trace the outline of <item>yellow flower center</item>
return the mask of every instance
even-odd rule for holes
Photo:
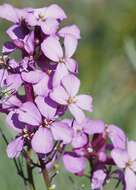
[[[50,120],[45,119],[44,122],[44,126],[45,128],[49,128],[50,126],[50,124],[51,126],[53,122],[54,121]]]
[[[30,132],[26,129],[23,129],[23,130],[22,134],[24,138],[26,138],[30,140],[33,135],[34,134]]]
[[[39,13],[38,18],[40,20],[44,22],[46,19],[46,15],[42,13]]]
[[[128,162],[126,164],[126,168],[131,168],[131,167],[133,163],[133,161],[132,160],[128,160]]]
[[[65,64],[65,60],[62,58],[60,58],[59,61],[60,64]]]
[[[75,103],[76,103],[75,97],[69,97],[67,101],[68,105]]]

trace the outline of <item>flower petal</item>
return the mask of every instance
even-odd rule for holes
[[[75,117],[76,121],[80,123],[83,122],[84,118],[85,120],[85,115],[83,111],[74,104],[72,104],[68,106],[69,109],[72,115]]]
[[[65,76],[69,73],[68,72],[66,65],[62,63],[60,63],[58,64],[53,77],[53,87],[58,87],[56,86],[60,85],[60,82],[63,78]]]
[[[62,105],[67,105],[67,101],[69,96],[68,95],[66,91],[65,91],[63,87],[59,86],[55,88],[54,88],[52,92],[50,94],[51,99],[58,103]]]
[[[80,80],[75,76],[71,74],[69,74],[62,79],[62,84],[66,90],[69,94],[69,95],[73,97],[78,93],[80,86]]]
[[[47,38],[46,38],[41,45],[42,50],[45,56],[52,60],[53,61],[58,62],[60,59],[61,58],[63,57],[63,51],[60,43],[57,37],[52,36]]]
[[[20,75],[18,74],[11,74],[7,76],[6,82],[8,87],[7,90],[11,91],[9,90],[13,91],[11,90],[16,90],[17,92],[18,88],[22,85],[22,80]]]
[[[3,109],[16,108],[20,107],[22,104],[21,100],[19,99],[14,95],[12,95],[12,96],[7,98],[6,101],[5,100],[2,104],[2,107]]]
[[[82,124],[84,127],[84,131],[88,134],[90,135],[103,133],[105,128],[105,123],[101,120],[90,120],[88,117],[87,120],[86,118]]]
[[[45,73],[39,70],[35,70],[35,71],[24,72],[23,71],[21,75],[23,80],[29,83],[35,84],[36,83],[37,83],[44,77]]]
[[[101,169],[97,170],[93,173],[92,182],[92,186],[91,184],[92,190],[101,189],[102,189],[103,184],[106,177],[106,176],[105,172]]]
[[[23,28],[23,27],[17,24],[14,25],[9,28],[8,29],[6,32],[13,41],[14,39],[14,41],[15,44],[16,45],[21,48],[23,47],[23,39],[24,39],[27,34],[28,36],[28,30]],[[15,42],[17,42],[17,41],[18,39],[21,43],[22,42],[20,47],[19,43],[20,45],[19,41],[18,43],[16,43]]]
[[[55,34],[59,26],[59,22],[56,20],[51,18],[47,18],[49,19],[46,19],[46,21],[42,23],[41,27],[43,32],[48,35]]]
[[[10,111],[8,115],[7,116],[6,121],[9,127],[13,129],[11,130],[15,130],[17,132],[22,132],[22,129],[25,128],[25,124],[19,121],[18,118],[18,114],[14,111]]]
[[[119,168],[125,168],[128,161],[129,160],[127,152],[125,150],[117,149],[113,149],[111,153],[111,155],[114,161]]]
[[[108,132],[109,137],[111,140],[115,148],[119,148],[124,149],[126,148],[126,140],[127,140],[126,136],[123,131],[122,129],[121,131],[121,129],[114,125],[109,125],[107,130]]]
[[[93,108],[92,103],[93,100],[91,96],[87,95],[79,95],[77,96],[76,97],[76,105],[80,107],[82,109],[87,111],[92,112],[93,109],[92,106]]]
[[[11,42],[7,42],[5,43],[4,44],[4,45],[2,49],[2,53],[4,54],[8,54],[13,52],[16,48],[16,46]]]
[[[67,58],[71,58],[75,52],[77,48],[78,42],[78,40],[72,36],[68,35],[70,36],[66,36],[64,39],[65,53],[65,57]]]
[[[132,161],[136,160],[136,141],[129,141],[127,144],[127,146],[128,154],[130,158]]]
[[[80,28],[79,30],[78,26],[74,25],[69,25],[71,26],[62,27],[64,28],[60,29],[58,33],[61,37],[72,36],[76,39],[80,39]]]
[[[27,35],[25,36],[24,41],[24,49],[31,55],[33,55],[34,49],[34,31],[31,32]]]
[[[24,143],[24,139],[23,141],[22,137],[18,137],[18,138],[10,142],[7,147],[7,154],[9,158],[13,159],[14,158],[18,158],[18,157],[20,154],[23,148]]]
[[[0,6],[0,17],[9,21],[14,22],[12,23],[17,23],[18,22],[18,18],[15,11],[14,7],[8,4],[4,4]]]
[[[57,122],[53,123],[53,124],[51,128],[52,133],[55,140],[59,140],[63,141],[63,144],[68,144],[70,143],[72,139],[73,131],[66,123],[60,122]]]
[[[83,157],[79,157],[75,155],[73,155],[69,153],[65,153],[63,157],[63,161],[66,169],[70,172],[75,174],[82,173],[84,171],[86,164],[86,159]]]
[[[79,134],[78,133],[73,137],[72,142],[72,144],[73,148],[80,148],[86,145],[88,141],[87,135],[83,133]]]
[[[31,142],[33,150],[38,153],[45,154],[49,153],[52,150],[53,146],[53,138],[51,133],[49,129],[41,127],[36,131],[36,132],[34,136],[33,137]]]
[[[67,58],[66,60],[65,58],[65,63],[67,67],[68,70],[72,73],[78,73],[78,66],[77,62],[73,59],[71,58]]]
[[[33,85],[33,88],[36,95],[45,96],[47,96],[50,90],[49,87],[49,76],[45,73],[44,72],[44,77],[36,84]]]
[[[67,18],[66,14],[65,13],[61,7],[56,4],[53,4],[49,6],[48,7],[46,11],[46,17],[49,18],[53,18],[62,20]]]
[[[38,108],[43,116],[47,119],[53,119],[55,116],[57,109],[57,104],[53,103],[55,102],[52,103],[50,99],[50,102],[45,101],[47,100],[47,99],[41,96],[37,96],[39,97],[36,97],[35,101],[38,107]]]
[[[23,104],[18,111],[19,115],[19,119],[21,122],[28,123],[26,124],[37,126],[35,125],[40,125],[41,121],[42,120],[41,115],[39,111],[35,105],[36,104],[34,104],[31,102],[27,102]]]
[[[131,170],[132,169],[126,168],[125,173],[125,178],[126,186],[126,190],[135,190],[136,188],[136,177],[135,173]]]

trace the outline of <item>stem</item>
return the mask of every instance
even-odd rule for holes
[[[42,173],[45,184],[47,188],[47,190],[49,190],[51,186],[51,182],[50,177],[45,164],[43,160],[39,158],[40,166],[41,164]]]
[[[33,169],[28,161],[26,160],[27,173],[28,177],[28,185],[30,190],[36,190],[34,183],[33,174]],[[31,151],[29,148],[28,151],[29,157],[31,153]]]
[[[28,176],[28,185],[30,190],[36,190],[34,182],[33,173],[33,168],[30,164],[28,160],[26,159],[27,174]],[[29,101],[33,102],[34,98],[34,95],[32,85],[31,85],[27,83],[26,82],[24,86],[25,90],[26,96],[27,101]],[[27,153],[29,158],[31,158],[31,150],[29,146],[28,147]]]

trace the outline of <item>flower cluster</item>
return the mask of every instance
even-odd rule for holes
[[[114,125],[107,125],[101,120],[96,120],[86,117],[84,111],[93,112],[92,96],[84,94],[79,94],[80,82],[78,78],[78,66],[77,62],[73,57],[77,47],[80,36],[80,29],[75,25],[71,25],[60,28],[60,24],[67,17],[62,8],[55,4],[42,8],[35,9],[31,8],[19,9],[15,8],[8,4],[5,4],[0,7],[0,17],[12,22],[12,26],[8,28],[6,32],[10,40],[3,45],[2,51],[2,55],[0,59],[0,112],[7,114],[6,120],[9,126],[15,133],[15,138],[8,144],[7,149],[8,157],[14,159],[18,158],[20,154],[26,155],[27,150],[33,149],[33,151],[49,171],[53,168],[56,162],[62,159],[66,169],[76,175],[81,176],[85,174],[86,163],[89,162],[91,168],[90,177],[92,189],[102,189],[109,179],[115,178],[123,184],[123,188],[127,190],[136,190],[136,152],[135,150],[136,142],[132,141],[128,141],[126,136],[121,129]],[[18,60],[14,59],[13,52],[16,52],[20,55]],[[63,117],[66,112],[70,112],[71,118]],[[111,169],[116,165],[118,169]],[[69,152],[65,147],[69,146]]]

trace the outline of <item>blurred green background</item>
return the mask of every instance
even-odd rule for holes
[[[82,39],[81,40],[77,52],[75,56],[79,63],[81,84],[81,91],[92,94],[94,98],[94,112],[90,114],[91,117],[104,119],[108,123],[113,123],[123,128],[126,132],[129,138],[132,138],[136,140],[136,21],[136,0],[55,0],[0,0],[0,4],[6,3],[10,3],[15,6],[20,7],[39,7],[46,6],[52,3],[56,3],[63,7],[69,17],[67,23],[71,24],[74,23],[80,26]],[[0,190],[25,190],[22,180],[17,177],[13,163],[6,157],[5,146],[2,139],[0,141]],[[74,181],[71,181],[69,175],[63,168],[61,174],[58,175],[55,184],[57,185],[56,189],[59,190],[83,190],[81,189],[90,190],[89,184],[87,183],[87,179],[83,178],[74,177]],[[7,38],[4,32],[10,24],[4,20],[0,20],[0,47]],[[44,188],[42,178],[37,178],[37,174],[35,177],[37,182],[37,190],[43,190]],[[6,132],[4,121],[2,115],[0,125]],[[109,187],[106,189],[114,189]]]

